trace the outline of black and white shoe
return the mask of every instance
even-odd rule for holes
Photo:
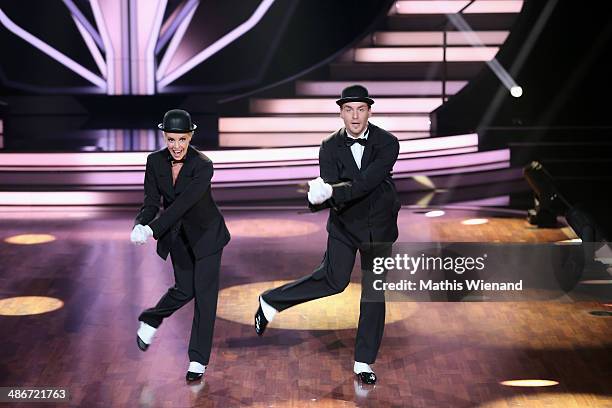
[[[137,345],[140,350],[144,352],[145,350],[146,352],[149,346],[148,344],[147,344],[137,335]]]
[[[265,316],[262,309],[261,305],[260,305],[254,317],[254,324],[255,330],[258,336],[262,336],[268,324],[268,321]]]
[[[206,370],[206,366],[202,364],[197,362],[191,361],[189,365],[188,370],[186,374],[186,381],[191,382],[199,380],[203,377],[203,375]]]
[[[151,326],[141,321],[140,326],[137,332],[137,345],[139,349],[143,352],[147,350],[149,346],[152,342],[155,335],[157,328]]]
[[[377,379],[376,375],[372,372],[361,372],[355,375],[365,384],[370,384],[368,385],[375,384],[377,380]]]
[[[197,373],[189,371],[187,371],[186,376],[186,381],[190,381],[189,382],[200,380],[203,376],[203,373]]]

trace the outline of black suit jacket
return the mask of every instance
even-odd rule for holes
[[[399,153],[399,143],[397,138],[389,132],[369,123],[369,134],[362,159],[361,170],[357,167],[350,148],[345,143],[346,131],[343,127],[321,143],[319,155],[320,176],[327,183],[331,184],[333,188],[332,198],[320,205],[308,205],[313,212],[326,208],[331,208],[326,230],[330,235],[344,242],[364,250],[371,249],[370,242],[379,243],[394,243],[398,237],[397,216],[400,208],[400,204],[392,177],[392,170]]]
[[[135,219],[135,224],[149,225],[153,232],[153,236],[157,241],[157,254],[166,260],[173,240],[182,227],[196,258],[212,254],[224,247],[231,239],[223,218],[213,199],[211,191],[211,181],[213,174],[213,163],[208,157],[190,145],[185,157],[185,161],[179,173],[174,186],[172,182],[171,155],[167,148],[149,154],[147,158],[144,186],[144,203]],[[160,197],[163,203],[164,211],[156,218],[160,208]]]

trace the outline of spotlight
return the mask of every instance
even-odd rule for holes
[[[461,224],[466,225],[480,225],[488,223],[488,219],[480,218],[472,218],[474,219],[469,219],[461,221]]]
[[[53,311],[61,308],[65,304],[60,299],[42,296],[20,296],[16,297],[0,299],[0,316],[20,316],[41,314]]]
[[[433,210],[424,214],[426,218],[427,217],[439,217],[445,215],[445,212],[442,210]]]
[[[515,85],[510,88],[510,93],[513,97],[518,98],[522,96],[523,92],[522,87]]]
[[[528,183],[534,191],[534,198],[535,208],[528,210],[528,220],[530,224],[540,227],[553,227],[557,226],[557,216],[564,214],[570,206],[566,199],[560,194],[554,182],[552,177],[539,162],[534,161],[523,169],[523,174]]]
[[[45,243],[55,241],[56,238],[52,235],[48,234],[20,234],[22,235],[17,235],[5,238],[4,241],[11,244],[24,245],[33,245]]]
[[[500,384],[505,386],[520,387],[539,387],[554,386],[559,384],[558,382],[553,380],[537,379],[526,379],[522,380],[508,380],[500,382]]]

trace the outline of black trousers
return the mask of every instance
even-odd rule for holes
[[[311,274],[293,282],[265,292],[261,297],[276,310],[281,311],[301,303],[343,292],[348,285],[355,260],[357,248],[349,245],[332,237],[328,237],[327,248],[322,264]],[[371,251],[360,251],[362,270],[362,289],[360,305],[360,313],[355,346],[355,360],[369,364],[374,363],[380,346],[383,334],[385,321],[385,309],[384,292],[380,292],[371,290],[374,280],[384,280],[386,272],[380,275],[375,275],[372,271],[373,258],[391,256],[391,245],[373,247]]]
[[[188,353],[190,361],[198,362],[204,365],[208,364],[211,351],[219,287],[219,272],[221,260],[222,250],[208,256],[196,260],[183,232],[181,231],[173,242],[170,253],[174,271],[175,283],[162,297],[155,307],[147,309],[140,314],[139,320],[144,322],[155,328],[159,327],[163,320],[194,298],[195,302],[194,313]]]

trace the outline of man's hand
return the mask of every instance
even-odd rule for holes
[[[311,204],[316,205],[320,204],[331,198],[333,190],[332,186],[324,182],[322,178],[319,177],[315,179],[308,182],[309,188],[308,195],[308,199]]]
[[[136,224],[133,229],[130,236],[131,242],[138,245],[142,245],[146,243],[147,239],[152,236],[153,236],[153,232],[151,228],[147,225],[144,226],[140,224]]]

